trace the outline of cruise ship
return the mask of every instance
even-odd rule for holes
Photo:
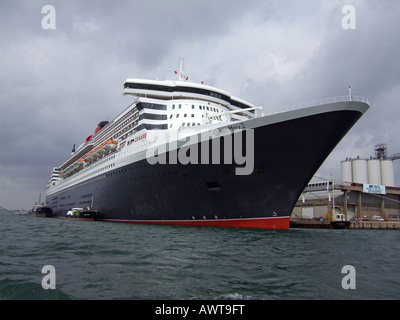
[[[158,80],[126,79],[122,93],[130,98],[129,105],[113,119],[101,121],[92,134],[82,139],[82,143],[65,162],[53,169],[46,190],[46,205],[52,209],[55,216],[64,217],[71,208],[96,211],[97,220],[134,223],[274,229],[288,229],[292,210],[302,191],[318,169],[335,147],[370,106],[366,98],[351,95],[315,101],[264,116],[256,106],[215,87],[189,81],[186,76],[181,61],[176,80]]]

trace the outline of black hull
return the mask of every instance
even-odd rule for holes
[[[254,128],[254,172],[249,175],[235,175],[236,164],[160,164],[150,165],[145,159],[108,172],[101,177],[84,182],[64,191],[47,196],[46,202],[57,216],[64,217],[70,207],[89,207],[100,212],[99,220],[144,223],[178,224],[288,229],[293,207],[304,188],[331,152],[362,114],[359,110],[340,109],[281,121]]]
[[[45,217],[49,218],[57,216],[56,215],[56,213],[54,213],[52,208],[48,207],[40,207],[38,208],[37,208],[31,212],[34,216],[39,217]]]
[[[335,229],[344,229],[349,227],[350,223],[350,221],[332,221],[331,224],[332,228]]]

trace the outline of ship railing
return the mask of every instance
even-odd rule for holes
[[[349,101],[358,102],[362,102],[367,104],[370,105],[368,99],[362,96],[352,96],[346,95],[344,96],[340,96],[334,97],[315,100],[302,103],[288,106],[278,110],[271,110],[266,112],[262,112],[263,116],[268,115],[276,114],[278,113],[302,109],[315,106],[328,104],[340,102],[345,102]]]

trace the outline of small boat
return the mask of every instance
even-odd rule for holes
[[[343,229],[349,226],[350,225],[350,221],[346,221],[345,218],[344,214],[335,214],[332,221],[330,222],[333,229]]]
[[[82,208],[71,208],[67,213],[65,217],[66,219],[81,220],[99,220],[100,216],[100,212],[99,212],[96,210],[85,210]]]
[[[106,151],[110,151],[111,149],[111,151],[115,150],[117,146],[117,142],[116,141],[108,140],[104,143],[104,148]]]
[[[92,161],[94,157],[93,154],[93,152],[90,152],[86,157],[86,158],[88,161]]]
[[[33,208],[31,213],[36,216],[39,217],[53,217],[53,212],[52,208],[44,206],[45,205],[35,205]]]

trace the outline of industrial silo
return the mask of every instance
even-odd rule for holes
[[[346,158],[346,160],[341,162],[342,184],[343,183],[349,183],[353,182],[352,173],[352,165],[351,160],[347,160]]]
[[[381,179],[381,163],[380,159],[371,159],[369,160],[368,161],[368,182],[369,184],[380,185],[382,184]]]
[[[368,184],[368,173],[367,160],[365,159],[354,159],[352,162],[352,174],[353,182],[356,183],[364,184]]]
[[[382,184],[386,186],[393,186],[395,185],[394,180],[394,171],[393,160],[381,160],[381,170]]]

